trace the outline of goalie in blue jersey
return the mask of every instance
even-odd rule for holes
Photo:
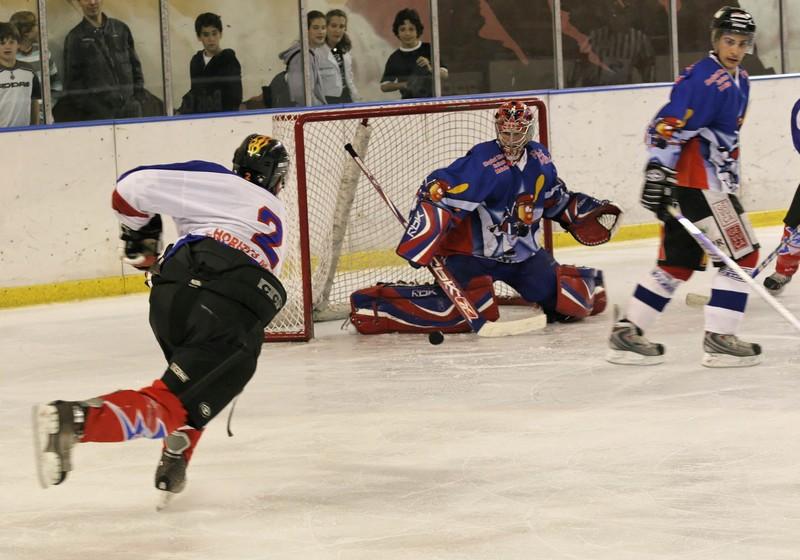
[[[622,210],[613,203],[569,190],[557,173],[549,152],[543,145],[532,140],[533,111],[519,100],[502,103],[495,114],[496,139],[478,144],[447,167],[433,171],[417,192],[417,201],[409,216],[408,225],[396,251],[413,266],[427,266],[435,256],[445,256],[445,266],[465,289],[474,306],[490,321],[498,317],[492,291],[492,281],[502,281],[516,290],[525,301],[540,304],[550,321],[571,321],[602,312],[606,303],[601,271],[590,268],[558,264],[540,244],[539,235],[542,218],[554,219],[584,245],[599,245],[610,240],[620,222]],[[453,309],[435,305],[436,298],[449,304],[437,286],[429,286],[439,296],[413,288],[394,287],[390,302],[371,292],[373,301],[360,301],[354,293],[353,305],[380,305],[386,320],[371,332],[403,331],[422,332],[437,329],[446,332],[469,331],[468,327]]]
[[[664,222],[662,240],[657,265],[637,286],[624,315],[614,326],[609,342],[608,361],[621,364],[654,364],[664,361],[664,345],[647,340],[644,334],[664,310],[679,286],[690,278],[695,270],[705,270],[707,256],[693,238],[668,212],[668,207],[677,203],[682,214],[689,219],[748,273],[757,265],[759,245],[737,195],[739,187],[739,134],[748,104],[749,88],[748,75],[740,66],[744,57],[752,48],[756,29],[752,16],[741,8],[723,7],[714,14],[711,25],[712,52],[705,58],[684,70],[673,85],[669,102],[658,112],[649,129],[648,159],[641,199],[642,205]],[[721,262],[717,262],[718,270],[712,281],[711,297],[705,309],[702,365],[709,367],[753,366],[760,361],[761,348],[758,344],[742,341],[736,336],[744,314],[750,289],[748,284]]]

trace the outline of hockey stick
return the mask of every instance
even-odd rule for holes
[[[434,257],[427,267],[440,287],[469,325],[472,331],[483,337],[500,337],[526,333],[544,328],[546,324],[546,316],[541,313],[524,319],[502,322],[490,322],[483,318],[444,265],[440,257]],[[368,169],[352,145],[347,143],[345,149],[404,228],[408,222],[393,202],[386,194],[374,176]]]
[[[780,250],[785,246],[785,242],[782,241],[769,255],[767,255],[757,267],[752,270],[751,277],[755,279],[764,269],[766,269],[777,256]],[[685,300],[686,305],[692,307],[701,307],[707,304],[711,296],[695,293],[687,293]]]
[[[709,239],[702,232],[697,226],[684,216],[673,206],[668,206],[667,210],[673,218],[675,218],[708,254],[721,260],[745,282],[749,284],[757,294],[788,322],[800,332],[800,321],[771,295],[767,291],[762,285],[755,281],[753,277],[747,273],[730,257],[721,250]]]

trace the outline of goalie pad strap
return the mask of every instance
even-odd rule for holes
[[[603,281],[602,271],[588,267],[580,267],[569,265],[558,265],[556,272],[558,290],[556,304],[556,312],[575,318],[582,318],[600,313],[605,309],[607,301]]]
[[[351,304],[350,320],[360,334],[379,334],[395,332],[420,333],[439,331],[446,333],[471,332],[470,326],[437,284],[414,285],[399,283],[380,283],[375,286],[358,290],[352,293],[350,298]],[[496,321],[499,317],[499,311],[494,298],[493,283],[490,276],[482,276],[473,279],[465,290],[465,294],[486,321]]]

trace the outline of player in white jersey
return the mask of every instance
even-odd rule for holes
[[[111,203],[120,221],[124,263],[151,271],[150,324],[168,362],[162,377],[141,390],[123,390],[81,401],[55,401],[33,407],[39,480],[44,487],[62,483],[71,469],[71,449],[76,443],[124,441],[140,437],[165,440],[155,479],[163,503],[185,487],[185,469],[206,424],[240,393],[255,371],[263,339],[263,331],[285,303],[286,292],[276,276],[280,271],[284,253],[283,239],[284,207],[278,198],[288,167],[288,155],[280,141],[256,133],[247,137],[234,154],[233,172],[215,163],[200,161],[138,167],[120,176]],[[172,215],[180,238],[156,260],[161,233],[161,214]]]

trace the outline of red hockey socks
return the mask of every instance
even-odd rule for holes
[[[91,406],[88,409],[81,442],[112,442],[125,441],[142,437],[157,439],[165,438],[170,433],[185,424],[187,416],[184,406],[180,401],[166,386],[161,380],[155,380],[153,384],[138,391],[132,390],[123,390],[98,397],[102,402],[99,407]]]

